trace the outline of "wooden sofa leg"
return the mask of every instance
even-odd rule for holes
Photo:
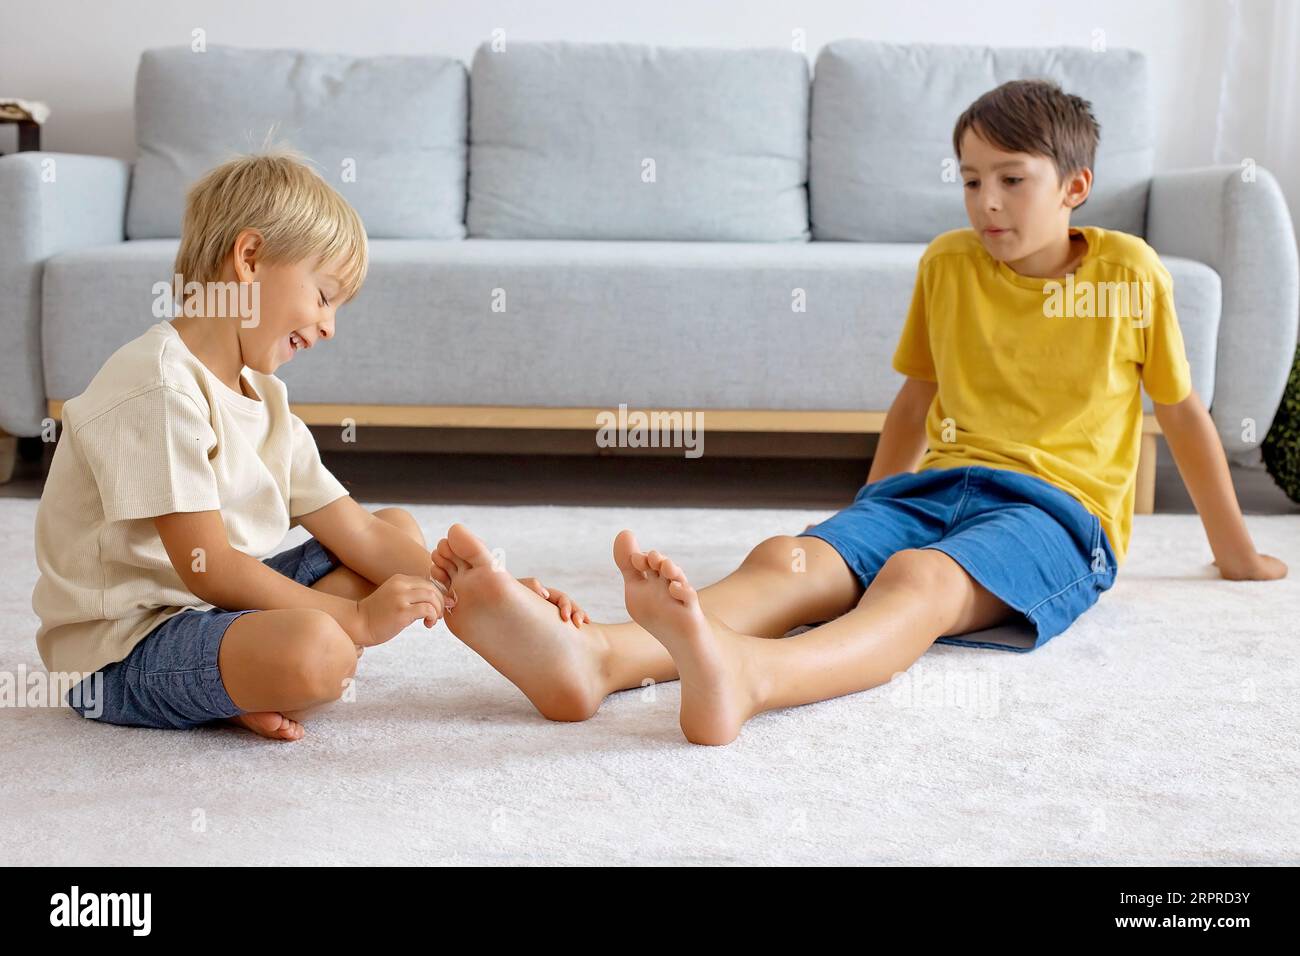
[[[17,452],[18,438],[0,430],[0,484],[6,483],[12,478]]]
[[[1139,461],[1137,471],[1135,495],[1135,514],[1154,514],[1155,487],[1157,454],[1157,435],[1148,433],[1142,435]]]

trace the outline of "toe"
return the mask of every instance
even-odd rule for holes
[[[432,561],[437,578],[444,584],[450,586],[451,584],[451,576],[457,573],[459,569],[455,561],[437,552],[432,555]]]
[[[692,610],[698,608],[697,592],[683,579],[674,580],[669,583],[668,592],[670,596]]]
[[[614,561],[627,582],[643,580],[642,572],[644,568],[638,569],[633,562],[633,555],[639,554],[638,546],[634,534],[629,530],[623,530],[615,538],[613,549]]]
[[[493,556],[487,545],[464,526],[458,523],[453,525],[448,529],[447,540],[451,550],[456,558],[472,567],[489,566],[493,564]]]
[[[439,541],[436,551],[448,564],[447,571],[452,574],[468,570],[469,564],[458,556],[454,551],[449,541],[445,538]]]
[[[289,718],[278,712],[255,712],[241,715],[233,720],[255,733],[269,739],[296,740],[302,737],[304,732],[302,724]]]

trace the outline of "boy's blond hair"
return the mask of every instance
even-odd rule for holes
[[[294,263],[310,260],[326,264],[341,261],[339,302],[350,300],[362,285],[368,268],[368,243],[362,220],[350,204],[307,164],[306,156],[288,148],[278,148],[264,153],[238,156],[215,167],[198,180],[187,193],[180,244],[173,269],[182,284],[217,282],[238,234],[246,228],[256,229],[263,238],[262,256],[269,262]]]

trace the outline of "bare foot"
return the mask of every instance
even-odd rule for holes
[[[625,601],[629,616],[663,643],[675,662],[681,681],[680,727],[689,741],[700,744],[725,745],[736,739],[745,721],[759,711],[760,690],[753,674],[751,642],[762,643],[761,639],[734,632],[718,619],[704,613],[682,569],[656,551],[642,553],[631,531],[623,530],[614,541],[614,556],[625,583]]]
[[[456,601],[443,618],[450,631],[519,688],[546,718],[559,721],[581,721],[593,716],[606,694],[602,661],[608,647],[599,625],[588,621],[579,626],[562,620],[556,607],[511,576],[506,570],[493,568],[493,557],[486,544],[461,524],[453,524],[432,555],[435,564],[447,574]]]
[[[272,739],[291,741],[300,739],[305,734],[302,724],[277,712],[254,712],[228,718],[228,722],[245,728],[260,736]]]

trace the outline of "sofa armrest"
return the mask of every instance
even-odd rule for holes
[[[21,152],[0,157],[0,429],[19,436],[39,434],[46,410],[41,341],[41,293],[44,262],[54,255],[80,247],[123,242],[130,164],[117,158],[43,152]]]
[[[1147,240],[1157,252],[1199,260],[1217,270],[1222,283],[1222,303],[1212,414],[1225,449],[1231,458],[1243,463],[1258,462],[1258,450],[1278,408],[1295,355],[1300,314],[1300,269],[1295,235],[1286,202],[1273,175],[1255,166],[1251,177],[1243,166],[1217,166],[1160,173],[1153,177],[1148,201]],[[1255,421],[1254,442],[1243,438],[1246,418]]]

